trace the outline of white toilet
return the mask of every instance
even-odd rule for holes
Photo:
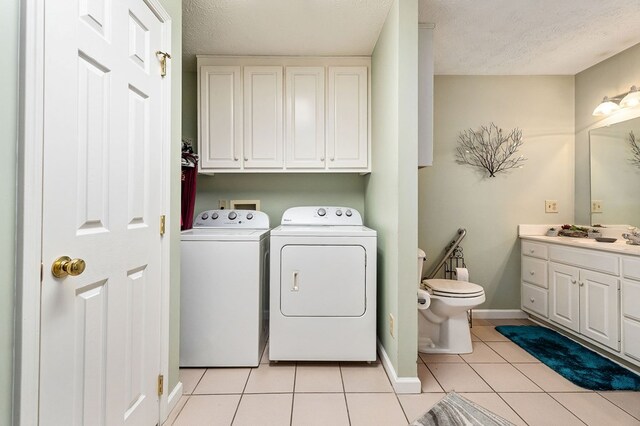
[[[480,286],[469,282],[443,279],[424,279],[418,287],[418,309],[420,314],[418,320],[418,352],[429,353],[464,354],[473,352],[470,334],[467,312],[485,301],[484,289]],[[423,250],[418,249],[418,265],[419,277],[422,277],[422,270],[426,256]]]

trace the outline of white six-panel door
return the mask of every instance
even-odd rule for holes
[[[139,0],[66,0],[46,3],[45,11],[44,157],[43,192],[40,385],[39,414],[40,425],[153,425],[158,422],[159,404],[156,384],[160,368],[161,237],[159,232],[162,187],[161,148],[163,122],[161,88],[170,80],[161,78],[156,53],[161,47],[162,24],[146,2]],[[64,255],[85,260],[87,269],[80,275],[57,278],[52,275],[51,266],[57,258]]]

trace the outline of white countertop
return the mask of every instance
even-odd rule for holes
[[[626,244],[626,240],[620,239],[613,243],[606,243],[598,242],[594,239],[586,238],[577,238],[558,236],[559,237],[536,236],[527,235],[529,236],[520,236],[521,239],[564,245],[581,248],[625,254],[629,255],[640,256],[640,245],[632,245]]]
[[[617,238],[617,241],[613,243],[603,243],[590,238],[577,238],[561,236],[551,237],[545,235],[546,231],[551,227],[559,227],[556,225],[519,225],[519,236],[521,239],[569,246],[629,255],[640,256],[640,245],[634,245],[626,244],[626,240],[621,237],[622,232],[629,232],[620,228],[616,229],[608,228],[604,228],[609,232],[603,232],[603,236]]]

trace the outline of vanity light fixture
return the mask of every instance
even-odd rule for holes
[[[634,107],[640,104],[640,91],[636,85],[631,87],[629,91],[612,97],[605,96],[602,101],[593,112],[593,116],[605,116],[624,108]]]
[[[605,96],[600,104],[596,108],[593,112],[593,116],[604,116],[612,113],[620,109],[620,105],[616,102],[616,98],[610,99],[609,97]],[[619,98],[618,101],[619,103]]]
[[[640,105],[640,92],[637,86],[633,85],[627,95],[620,101],[620,107],[623,108],[633,107],[635,106]]]

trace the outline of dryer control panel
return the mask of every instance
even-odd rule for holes
[[[359,212],[355,209],[349,207],[305,206],[303,207],[295,207],[287,209],[283,214],[281,224],[286,225],[330,225],[334,226],[338,225],[359,226],[363,225],[362,218]]]
[[[228,228],[251,229],[269,229],[269,218],[267,214],[261,211],[247,210],[208,210],[198,214],[195,219],[193,228]]]

